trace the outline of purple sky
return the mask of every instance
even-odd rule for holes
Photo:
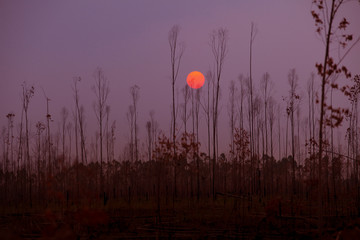
[[[186,84],[186,77],[189,72],[196,70],[205,74],[213,63],[213,58],[209,45],[209,35],[212,30],[223,27],[229,30],[228,54],[226,58],[221,83],[222,90],[220,126],[223,130],[224,146],[228,145],[227,91],[230,80],[236,80],[241,72],[246,77],[249,73],[249,44],[250,22],[256,23],[258,30],[254,45],[253,56],[253,78],[257,87],[261,77],[267,71],[275,85],[275,99],[281,103],[281,96],[286,95],[288,90],[287,75],[290,68],[296,68],[299,78],[300,91],[305,95],[305,87],[311,71],[315,71],[315,63],[323,60],[324,46],[315,33],[314,21],[311,16],[311,0],[291,0],[195,1],[191,0],[179,1],[157,0],[97,1],[1,1],[0,6],[0,126],[6,126],[6,114],[12,111],[16,114],[15,121],[20,121],[21,107],[21,83],[25,81],[35,87],[35,95],[31,101],[29,109],[32,129],[37,121],[45,121],[46,103],[41,87],[51,100],[50,108],[54,121],[52,128],[57,130],[60,119],[60,110],[64,106],[71,110],[74,106],[73,93],[71,87],[73,76],[81,76],[83,80],[80,84],[80,101],[85,107],[88,140],[89,144],[95,133],[95,116],[92,106],[95,96],[91,89],[94,82],[93,73],[97,66],[102,67],[110,83],[110,93],[108,102],[111,107],[111,119],[116,120],[118,145],[117,154],[120,152],[129,134],[126,113],[130,100],[129,88],[136,83],[140,87],[139,114],[139,128],[141,142],[145,135],[145,122],[149,119],[149,110],[154,110],[161,129],[168,133],[170,124],[171,87],[170,82],[170,54],[168,40],[168,32],[175,23],[182,28],[178,39],[185,42],[186,48],[182,59],[179,76],[176,85],[179,90]],[[360,5],[356,0],[345,5],[341,13],[346,16],[351,24],[349,31],[353,33],[355,38],[359,36],[360,16]],[[360,74],[360,44],[358,44],[348,56],[344,63],[355,74]],[[201,131],[199,136],[206,137],[205,131]],[[201,122],[205,120],[201,114]]]

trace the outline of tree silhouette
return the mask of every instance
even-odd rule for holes
[[[177,192],[176,175],[177,177],[176,166],[177,166],[176,159],[176,150],[175,146],[176,138],[176,122],[175,99],[175,83],[178,76],[181,60],[184,50],[184,44],[178,43],[178,36],[180,29],[179,25],[174,25],[169,32],[168,36],[168,40],[170,48],[170,52],[171,74],[172,97],[172,139],[173,145],[174,167],[174,194],[173,199],[175,199]]]
[[[97,120],[99,124],[100,149],[100,177],[101,185],[100,190],[104,195],[105,196],[104,188],[103,165],[103,133],[104,131],[103,126],[103,122],[106,112],[106,104],[108,96],[110,91],[108,82],[102,69],[98,67],[94,72],[95,84],[93,87],[93,90],[96,96],[97,100],[94,104],[94,110]]]
[[[342,72],[346,78],[350,78],[351,74],[345,66],[340,66],[341,63],[352,48],[360,39],[359,37],[335,63],[334,59],[331,56],[330,46],[335,43],[339,43],[339,47],[346,48],[353,39],[353,34],[347,34],[345,31],[349,24],[350,24],[345,17],[338,21],[338,26],[335,26],[339,11],[339,10],[345,2],[344,0],[331,0],[329,7],[328,1],[318,0],[314,0],[313,2],[315,10],[310,11],[315,22],[316,31],[322,39],[325,45],[325,51],[323,63],[317,63],[316,67],[321,78],[320,116],[319,137],[319,150],[318,159],[319,165],[318,169],[319,183],[318,212],[319,210],[319,234],[322,235],[322,220],[323,216],[322,193],[322,157],[324,141],[323,136],[324,119],[326,108],[325,101],[326,97],[325,92],[325,86],[327,85],[330,78],[333,74]]]
[[[220,82],[222,74],[224,62],[227,52],[228,31],[224,28],[220,28],[213,31],[210,37],[210,45],[212,53],[214,57],[215,67],[215,79],[216,83],[214,99],[213,126],[213,179],[212,188],[213,198],[215,199],[216,192],[215,185],[215,175],[216,163],[217,153],[216,148],[217,144],[218,118],[219,92],[220,94]]]

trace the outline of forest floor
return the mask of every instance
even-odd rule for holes
[[[84,207],[76,207],[62,208],[58,206],[32,208],[26,211],[17,209],[3,210],[0,216],[0,239],[7,239],[224,239],[318,239],[318,221],[316,216],[292,215],[286,214],[286,207],[283,203],[284,214],[280,215],[270,207],[257,201],[251,207],[233,199],[219,198],[215,201],[201,200],[176,201],[173,206],[173,201],[163,202],[158,212],[156,201],[132,201],[130,205],[128,202],[110,201],[104,208],[101,204],[81,205]],[[323,239],[360,239],[360,219],[355,217],[337,217],[324,215]]]

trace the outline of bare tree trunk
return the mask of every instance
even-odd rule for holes
[[[130,132],[130,136],[129,151],[130,161],[133,162],[135,158],[134,149],[134,109],[133,105],[131,105],[128,107],[127,118],[129,124]]]
[[[203,108],[206,115],[207,125],[207,130],[208,150],[208,157],[207,155],[209,162],[209,195],[211,194],[212,188],[212,180],[211,171],[212,173],[211,166],[211,131],[210,120],[211,122],[210,113],[210,109],[214,108],[212,107],[214,106],[210,106],[210,93],[211,83],[214,87],[214,77],[212,72],[210,70],[207,74],[208,83],[207,86],[207,95],[206,106],[204,107]]]
[[[270,159],[271,162],[270,165],[271,170],[270,168],[271,185],[270,190],[272,195],[274,192],[274,164],[273,145],[273,130],[275,118],[274,107],[275,109],[275,103],[272,97],[270,97],[269,102],[269,118],[270,136],[270,154],[271,152]]]
[[[277,109],[278,117],[278,159],[280,162],[281,158],[281,113],[280,106],[279,104]]]
[[[255,150],[255,144],[254,121],[254,115],[253,92],[253,88],[252,69],[252,50],[253,42],[255,39],[257,33],[257,29],[255,27],[254,23],[251,23],[250,42],[250,48],[249,71],[249,79],[250,87],[249,85],[250,93],[250,143],[251,159],[253,159],[255,154],[254,148]]]
[[[230,91],[229,95],[229,99],[228,112],[230,120],[229,122],[230,130],[230,160],[233,164],[232,173],[233,182],[232,180],[233,189],[233,192],[236,192],[237,187],[236,184],[237,183],[236,172],[237,163],[235,160],[235,147],[234,142],[235,122],[235,93],[236,89],[234,80],[230,82],[229,91]]]
[[[168,40],[170,48],[171,73],[172,98],[172,135],[174,168],[174,177],[173,202],[173,206],[176,196],[177,198],[177,166],[176,143],[176,123],[175,100],[175,84],[178,74],[181,60],[184,50],[184,45],[178,43],[178,36],[180,29],[179,25],[174,25],[169,32],[168,36]]]
[[[268,113],[267,115],[268,106],[269,96],[271,96],[271,86],[270,77],[269,73],[266,72],[263,76],[261,84],[262,86],[263,91],[264,107],[264,118],[265,136],[265,154],[268,155],[268,140],[267,121]]]
[[[41,193],[40,188],[41,190],[40,183],[41,185],[40,178],[40,167],[41,149],[41,139],[42,123],[40,122],[39,121],[36,125],[38,138],[37,143],[37,175],[38,193],[38,200],[40,204],[41,197]]]
[[[137,121],[137,104],[139,97],[139,90],[140,88],[136,85],[135,85],[130,88],[130,92],[132,97],[132,101],[133,117],[134,122],[133,123],[133,129],[134,135],[133,133],[134,141],[134,155],[135,161],[138,161],[138,137],[137,128],[138,130]]]
[[[299,97],[296,92],[296,91],[298,84],[298,78],[295,69],[291,69],[288,75],[288,80],[290,87],[288,104],[287,111],[290,117],[291,128],[291,132],[292,160],[292,195],[296,195],[295,174],[295,167],[296,163],[295,158],[295,122],[294,113],[298,107],[298,104],[297,104]]]
[[[69,111],[68,113],[68,111],[64,106],[61,111],[62,119],[62,154],[65,162],[65,143],[66,123]]]
[[[195,124],[196,134],[194,137],[194,142],[195,140],[194,147],[199,141],[199,117],[200,103],[200,99],[201,89],[196,89],[195,98]],[[199,153],[199,149],[197,146],[195,155],[196,159],[196,172],[197,190],[197,201],[199,201],[200,197],[200,164]]]
[[[47,120],[47,134],[48,152],[48,162],[49,174],[51,177],[52,173],[52,169],[51,154],[51,143],[50,126],[51,116],[49,112],[49,103],[50,99],[45,95],[47,103],[47,112],[46,116]]]
[[[151,132],[152,134],[151,129],[151,121],[147,121],[146,126],[147,133],[148,137],[148,161],[151,161],[152,147],[151,149],[152,143],[152,137]]]
[[[97,101],[94,105],[94,110],[99,126],[100,150],[100,189],[101,193],[100,194],[104,195],[104,205],[106,204],[105,197],[104,187],[103,166],[103,122],[106,112],[106,104],[108,96],[110,91],[108,82],[106,78],[102,69],[98,67],[95,71],[94,74],[95,84],[93,87],[93,91],[96,95]]]
[[[27,170],[27,174],[29,186],[29,202],[31,208],[32,206],[32,181],[30,152],[29,144],[29,140],[28,113],[28,109],[30,101],[34,94],[34,88],[32,85],[30,89],[29,89],[26,84],[25,82],[23,85],[23,108],[25,115],[25,130],[26,150],[26,163],[25,165]]]
[[[215,64],[216,89],[215,92],[215,101],[213,117],[213,172],[212,187],[213,199],[215,199],[216,195],[215,182],[215,178],[216,174],[215,174],[217,154],[217,139],[218,107],[219,100],[220,84],[221,76],[223,68],[225,57],[227,53],[227,46],[228,34],[227,30],[223,28],[219,28],[219,29],[213,32],[210,37],[211,45],[211,49],[214,56]]]

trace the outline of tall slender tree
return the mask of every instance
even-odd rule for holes
[[[65,160],[65,144],[66,128],[67,118],[69,113],[67,109],[68,108],[63,107],[61,111],[62,123],[62,152],[64,160]]]
[[[95,93],[97,99],[93,106],[94,110],[99,126],[100,149],[100,186],[101,194],[105,195],[104,190],[103,167],[103,134],[104,130],[103,127],[103,123],[106,112],[106,104],[108,97],[110,91],[109,84],[102,68],[99,67],[95,70],[94,74],[95,84],[92,88],[94,93]]]
[[[174,180],[173,201],[177,195],[177,186],[176,179],[177,174],[176,145],[176,120],[175,87],[175,83],[177,79],[182,56],[184,51],[184,44],[178,42],[178,37],[180,29],[179,25],[174,25],[171,29],[168,34],[168,40],[170,48],[171,77],[172,97],[172,142],[173,146],[174,168]]]
[[[213,198],[214,200],[216,195],[215,182],[215,178],[216,174],[215,174],[217,154],[217,142],[218,120],[218,108],[219,102],[220,86],[220,82],[222,74],[224,62],[228,51],[227,40],[228,42],[228,31],[224,28],[220,28],[213,31],[210,37],[210,45],[212,53],[214,57],[215,71],[215,82],[216,80],[215,94],[213,95],[215,103],[214,102],[213,121],[213,171],[212,188]]]
[[[132,100],[133,117],[134,123],[133,122],[133,127],[134,135],[133,133],[134,139],[134,153],[135,161],[136,161],[140,160],[138,158],[138,137],[137,114],[137,106],[139,98],[139,90],[140,90],[139,86],[135,85],[130,88],[130,92]]]
[[[27,85],[25,81],[22,85],[23,89],[22,101],[23,105],[23,110],[25,114],[25,132],[26,152],[26,166],[28,176],[27,177],[29,185],[29,199],[30,207],[32,207],[32,181],[31,166],[32,166],[31,162],[30,153],[29,132],[29,127],[28,112],[30,100],[34,95],[35,90],[33,86],[29,87]]]
[[[291,138],[292,160],[292,188],[293,194],[296,194],[295,175],[296,162],[295,157],[295,123],[294,114],[296,111],[298,107],[298,101],[300,97],[297,93],[298,83],[298,77],[295,69],[291,69],[288,74],[288,82],[290,87],[288,100],[287,103],[288,104],[287,108],[287,112],[289,113],[291,128]]]
[[[353,35],[345,32],[349,24],[346,18],[344,17],[337,21],[339,10],[346,1],[344,0],[313,0],[314,10],[310,11],[315,22],[316,31],[322,39],[325,44],[324,59],[322,63],[316,63],[316,67],[321,78],[320,114],[319,135],[318,174],[318,193],[319,195],[318,200],[319,222],[319,234],[322,235],[323,208],[322,179],[322,161],[324,133],[324,120],[326,108],[325,100],[326,98],[325,87],[328,83],[329,78],[335,73],[343,72],[346,78],[350,78],[351,74],[345,66],[339,66],[355,44],[360,41],[360,37],[350,46],[347,45],[353,40]],[[331,45],[338,43],[338,50],[346,48],[345,53],[342,54],[337,61],[331,56]]]
[[[76,160],[78,163],[78,131],[80,134],[80,144],[81,156],[82,164],[85,164],[87,161],[86,149],[85,138],[85,122],[84,108],[80,103],[80,98],[79,94],[78,83],[81,82],[81,77],[74,77],[73,82],[73,86],[75,105],[75,112],[74,114],[75,126],[76,156]]]
[[[251,160],[254,156],[254,152],[255,153],[254,149],[255,145],[254,130],[254,109],[253,111],[254,106],[253,102],[254,96],[252,72],[252,62],[253,58],[252,54],[253,48],[253,44],[257,34],[257,29],[254,23],[251,23],[250,35],[249,58],[249,78],[248,82],[249,100],[250,104],[249,105],[250,120],[249,118],[250,124],[250,142]]]
[[[268,112],[269,98],[270,98],[272,94],[272,90],[273,84],[270,79],[270,74],[266,72],[263,76],[260,83],[263,97],[264,105],[264,118],[265,138],[265,154],[268,155]]]
[[[233,160],[233,156],[235,152],[234,141],[234,137],[236,121],[235,108],[235,98],[236,92],[235,81],[231,80],[233,81],[230,81],[229,91],[229,95],[228,112],[229,118],[230,136],[230,144],[231,156],[231,160]]]
[[[129,125],[130,131],[130,137],[129,150],[130,160],[133,162],[135,158],[134,143],[134,115],[135,113],[133,105],[129,105],[128,108],[128,110],[126,114]]]

